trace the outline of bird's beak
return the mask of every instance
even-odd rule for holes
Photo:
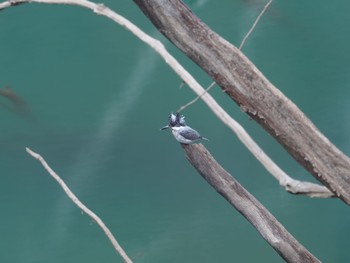
[[[163,127],[159,130],[164,130],[170,127],[168,126],[170,125],[167,125]]]

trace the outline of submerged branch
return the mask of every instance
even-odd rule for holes
[[[52,169],[47,163],[42,156],[28,148],[26,148],[27,153],[40,162],[44,168],[57,182],[60,185],[67,195],[72,201],[75,204],[85,213],[93,220],[97,223],[109,239],[117,253],[123,258],[124,262],[128,263],[132,263],[131,259],[128,256],[119,244],[116,239],[111,232],[100,218],[93,212],[82,203],[77,197],[68,187],[62,179]]]
[[[0,107],[12,112],[21,117],[23,117],[27,119],[34,119],[31,109],[25,99],[20,96],[13,91],[12,88],[6,86],[6,87],[0,89],[0,97],[4,98],[4,102],[3,103],[0,99]]]

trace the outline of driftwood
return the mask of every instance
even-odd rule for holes
[[[181,144],[186,153],[186,157],[208,183],[234,207],[255,227],[262,236],[280,255],[285,261],[298,263],[315,262],[321,262],[313,255],[294,238],[277,220],[264,206],[260,203],[227,172],[220,166],[206,148],[201,144],[186,145]]]
[[[299,108],[270,83],[248,58],[235,47],[214,32],[197,17],[190,10],[181,0],[135,0],[134,1],[160,32],[211,76],[216,83],[240,106],[242,110],[263,127],[306,169],[317,179],[348,204],[350,204],[350,159],[332,144],[299,109]]]

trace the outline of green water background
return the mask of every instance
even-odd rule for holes
[[[32,118],[28,119],[0,107],[0,210],[0,262],[122,262],[98,227],[71,202],[37,162],[26,154],[24,149],[27,145],[42,155],[85,204],[97,213],[111,229],[134,262],[284,262],[252,226],[204,181],[187,161],[181,148],[168,132],[160,132],[159,128],[166,124],[168,114],[195,97],[188,87],[179,88],[181,81],[157,54],[124,29],[111,21],[79,7],[27,4],[0,12],[0,86],[9,85],[18,94],[26,100],[32,111]],[[278,88],[298,105],[326,136],[346,154],[350,153],[350,127],[348,119],[350,91],[350,58],[349,1],[300,1],[275,1],[244,47],[244,52]],[[227,127],[222,124],[202,102],[198,102],[184,112],[188,123],[211,141],[205,144],[219,162],[265,205],[294,236],[323,262],[349,262],[350,211],[348,206],[336,199],[314,199],[287,194],[243,146]],[[203,21],[237,47],[264,5],[263,1],[234,1],[194,0],[186,2]],[[252,121],[228,98],[217,87],[210,91],[227,111],[242,124],[267,153],[290,175],[298,179],[314,181],[313,177],[297,164],[262,128]],[[131,20],[152,36],[159,38],[184,66],[206,87],[212,82],[206,75],[159,34],[132,1],[109,1],[105,4]]]

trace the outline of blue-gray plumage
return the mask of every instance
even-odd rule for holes
[[[177,141],[184,144],[189,144],[197,142],[199,140],[208,140],[200,135],[197,131],[186,125],[185,118],[184,116],[178,113],[174,114],[172,112],[168,119],[169,120],[169,124],[160,129],[163,130],[169,128],[172,130],[172,133]]]

